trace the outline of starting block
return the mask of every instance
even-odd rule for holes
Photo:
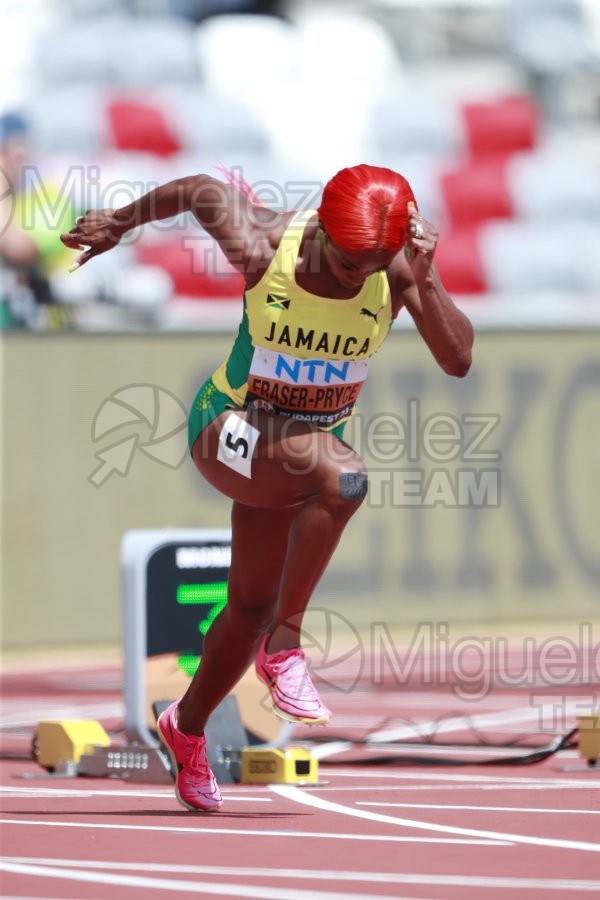
[[[588,765],[595,766],[600,758],[600,714],[590,714],[577,715],[578,729],[579,727],[578,747],[580,756],[587,761]]]
[[[96,747],[92,753],[82,755],[77,769],[77,774],[92,777],[117,777],[134,782],[154,784],[172,784],[174,779],[170,767],[165,756],[158,749],[141,745],[134,744],[115,747]]]
[[[99,722],[91,720],[45,720],[39,722],[36,738],[34,744],[34,757],[41,766],[51,770],[64,771],[77,765],[84,754],[92,753],[95,747],[109,747],[111,742],[109,736]]]
[[[113,745],[108,735],[99,722],[91,720],[48,720],[39,722],[33,749],[33,757],[40,766],[62,776],[117,777],[130,781],[160,784],[173,783],[174,777],[167,754],[159,747],[133,742],[122,745]],[[210,718],[206,728],[207,748],[210,765],[220,783],[293,784],[299,785],[318,782],[318,761],[307,749],[296,747],[248,746],[248,737],[242,725],[235,697],[229,695],[220,705]],[[156,704],[157,715],[163,704]]]
[[[118,777],[134,781],[153,783],[172,783],[173,779],[167,759],[158,749],[137,744],[118,746],[112,745],[109,736],[99,722],[92,720],[47,720],[39,722],[34,742],[33,757],[39,765],[58,775],[101,777]]]
[[[293,784],[314,783],[318,782],[318,761],[309,751],[301,748],[282,749],[278,748],[250,748],[241,749],[241,782],[246,783],[271,784]]]

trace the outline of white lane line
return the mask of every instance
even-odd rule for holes
[[[233,884],[184,881],[177,879],[153,878],[112,874],[86,870],[76,871],[47,866],[29,865],[0,861],[0,870],[15,874],[82,882],[186,893],[198,893],[239,898],[256,898],[256,900],[382,900],[381,895],[315,891],[309,890],[285,888],[272,888],[265,886],[246,886],[239,884]],[[400,898],[400,900],[410,900],[410,898]]]
[[[121,797],[163,799],[172,800],[174,796],[172,788],[164,791],[130,790],[89,790],[85,789],[77,790],[56,789],[52,788],[26,788],[5,786],[0,788],[0,797],[8,798],[17,796],[22,799],[31,798],[62,798]],[[227,799],[244,802],[272,802],[272,798],[266,797],[235,795],[227,793]]]
[[[511,723],[527,721],[539,718],[541,713],[541,707],[527,707],[475,715],[464,714],[441,720],[425,721],[399,727],[385,728],[367,735],[368,743],[390,742],[409,738],[417,738],[432,735],[436,735],[465,730],[469,731],[473,728],[491,727]]]
[[[489,792],[559,790],[585,789],[589,786],[584,782],[576,783],[567,788],[563,784],[550,782],[525,785],[517,784],[468,784],[439,784],[421,785],[407,784],[382,784],[370,786],[360,785],[341,785],[331,786],[327,784],[313,785],[304,785],[302,790],[335,793],[351,792],[356,793],[383,790],[387,793],[394,792],[463,792],[467,790],[477,792],[485,791]],[[34,788],[19,788],[7,787],[0,789],[0,796],[7,800],[12,798],[29,799],[70,799],[113,796],[113,797],[173,800],[173,789],[167,789],[164,793],[147,791],[121,791],[101,790],[95,791]],[[220,788],[226,800],[245,802],[272,802],[272,798],[259,796],[249,791],[238,795],[228,792],[226,786]],[[586,812],[586,810],[573,810],[573,812]],[[266,786],[260,789],[266,790]],[[491,807],[481,807],[487,809]]]
[[[396,777],[388,772],[378,785],[369,786],[352,784],[335,785],[304,785],[302,790],[324,792],[372,792],[376,790],[383,790],[387,792],[460,791],[501,791],[512,790],[522,791],[587,789],[600,786],[585,781],[567,782],[539,779],[530,783],[514,783],[502,781],[495,781],[482,783],[468,781],[457,784],[434,783],[430,784],[391,784],[386,780]],[[0,788],[0,796],[8,800],[12,797],[29,798],[67,798],[114,797],[167,799],[173,800],[173,790],[167,787],[164,791],[130,790],[102,790],[43,788],[26,788],[5,786]],[[267,790],[266,786],[259,788],[232,786],[221,786],[222,792],[227,800],[246,802],[272,802],[270,797],[255,796]],[[361,773],[346,773],[373,779],[378,773]],[[429,779],[430,775],[423,773],[422,778]],[[327,776],[343,774],[327,772]],[[235,790],[244,792],[235,794]]]
[[[175,873],[190,875],[238,876],[242,878],[278,878],[304,880],[343,881],[381,883],[476,887],[574,891],[600,891],[600,881],[567,879],[448,875],[444,874],[347,871],[276,868],[207,866],[158,863],[142,863],[19,857],[2,857],[6,861],[12,863],[55,866],[71,868],[104,869],[115,871],[138,871],[160,873]]]
[[[397,755],[455,757],[493,757],[501,759],[505,757],[511,757],[520,753],[524,756],[537,748],[519,746],[507,747],[498,747],[488,746],[472,747],[459,744],[439,746],[434,743],[404,743],[390,742],[374,744],[369,741],[368,745],[361,745],[362,752],[366,754],[389,754],[393,753]],[[324,744],[311,747],[311,752],[317,759],[326,760],[330,757],[354,749],[358,746],[350,741],[333,741]],[[561,751],[561,758],[576,758],[580,755],[575,751]],[[412,742],[415,738],[414,733],[408,736]]]
[[[493,755],[495,758],[512,757],[519,753],[525,754],[533,752],[533,747],[492,747],[488,746],[474,747],[468,747],[460,744],[440,746],[435,744],[391,743],[385,744],[370,745],[363,748],[365,753],[373,755],[394,753],[398,755],[456,757],[454,756],[466,757],[470,756],[479,757],[489,757]]]
[[[24,715],[22,705],[14,713],[6,710],[0,721],[0,730],[36,726],[41,720],[50,719],[114,719],[123,717],[123,702],[113,702],[92,705],[71,703],[62,705],[38,704],[36,708],[32,708],[30,716]]]
[[[311,754],[318,760],[325,759],[329,756],[344,752],[351,749],[355,746],[351,741],[334,741],[311,747]]]
[[[459,731],[470,731],[475,727],[479,729],[534,720],[539,718],[545,707],[527,707],[476,715],[468,715],[467,713],[442,720],[438,719],[413,723],[399,727],[387,728],[370,733],[366,739],[368,743],[392,742],[409,739],[422,738],[433,735],[439,735]],[[318,758],[323,759],[332,754],[341,752],[340,745],[345,742],[334,742],[316,748],[315,754]],[[574,713],[577,709],[576,704],[572,704]],[[352,742],[347,742],[348,748],[352,746]],[[548,704],[548,710],[553,710],[552,706]]]
[[[384,802],[362,801],[356,801],[356,805],[374,807],[388,807],[445,810],[505,811],[531,813],[548,813],[586,815],[600,815],[600,810],[546,808],[482,806],[470,805],[427,804]]]
[[[257,836],[327,839],[338,840],[381,841],[409,843],[424,843],[499,846],[505,846],[511,843],[503,840],[443,838],[342,833],[332,834],[328,832],[310,832],[291,830],[287,831],[270,829],[238,829],[176,826],[156,826],[77,822],[56,822],[16,819],[0,819],[0,825],[16,825],[67,828],[81,828],[136,831],[199,835],[203,834]],[[190,813],[186,818],[191,818],[197,821],[206,815]]]
[[[559,785],[565,787],[569,786],[590,788],[591,787],[600,788],[600,780],[580,780],[564,778],[545,778],[541,776],[535,777],[468,774],[432,773],[422,771],[416,772],[386,772],[381,777],[382,781],[386,783],[389,779],[403,780],[463,782],[499,784],[503,786],[513,784],[523,785],[542,784],[549,786]],[[374,770],[364,771],[358,771],[354,769],[343,769],[327,769],[327,777],[373,778]],[[581,773],[586,776],[587,769]]]
[[[328,786],[324,783],[310,787],[304,786],[304,790],[311,791],[339,793],[347,791],[358,792],[367,792],[381,791],[390,792],[394,791],[401,792],[462,792],[468,791],[479,792],[494,792],[517,791],[521,792],[558,790],[563,791],[578,789],[586,790],[588,786],[584,783],[567,787],[559,783],[548,783],[523,785],[519,784],[442,784],[416,785],[412,784],[392,785],[381,782],[368,787],[361,785]]]
[[[345,815],[364,819],[374,822],[383,822],[400,826],[480,838],[486,838],[510,841],[510,842],[537,846],[593,852],[600,852],[600,845],[581,841],[571,841],[508,833],[503,833],[484,830],[468,829],[425,822],[418,820],[399,818],[346,806],[326,800],[313,794],[307,794],[297,787],[289,785],[271,785],[270,790],[290,800],[319,809]]]

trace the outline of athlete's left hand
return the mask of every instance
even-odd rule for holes
[[[60,239],[65,246],[72,249],[85,251],[78,257],[69,270],[71,271],[82,266],[92,258],[117,246],[124,235],[131,227],[130,223],[119,223],[115,218],[113,209],[101,209],[99,210],[87,210],[84,215],[77,218],[75,225],[69,232],[60,235]]]
[[[409,211],[408,236],[405,246],[405,254],[417,278],[427,274],[432,264],[439,236],[437,231],[433,225],[419,214],[415,208],[411,207]]]

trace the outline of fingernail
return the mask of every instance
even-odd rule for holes
[[[68,269],[69,274],[75,271],[80,265],[80,263],[76,262]]]

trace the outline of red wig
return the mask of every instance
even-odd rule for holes
[[[318,211],[322,226],[333,242],[343,249],[350,250],[399,251],[406,242],[408,221],[409,204],[417,205],[409,182],[404,177],[390,169],[361,164],[338,172],[325,186],[320,207]]]

